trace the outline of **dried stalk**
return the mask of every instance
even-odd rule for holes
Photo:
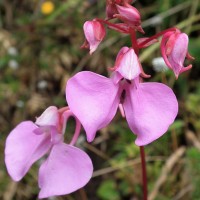
[[[166,162],[166,163],[163,167],[161,171],[161,173],[155,184],[155,185],[148,198],[148,200],[154,200],[156,197],[159,191],[159,190],[166,180],[170,172],[174,166],[183,155],[185,153],[186,149],[185,147],[181,147],[179,148],[170,156]]]

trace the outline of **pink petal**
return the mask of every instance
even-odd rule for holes
[[[94,30],[93,27],[93,23],[89,21],[86,21],[84,24],[83,28],[86,39],[88,41],[90,49],[90,54],[92,54],[97,48],[100,43],[100,41],[95,38]]]
[[[92,20],[94,21],[87,21],[85,22],[83,27],[85,36],[87,41],[88,41],[90,49],[90,54],[91,54],[96,50],[98,46],[105,36],[106,32],[104,27],[100,22],[96,21]]]
[[[58,129],[54,126],[44,126],[36,128],[33,132],[37,135],[45,134],[49,134],[50,136],[50,140],[51,144],[55,144],[63,140],[63,134],[58,132]]]
[[[57,195],[62,195],[71,193],[81,188],[88,183],[92,175],[93,170],[93,166],[91,160],[87,154],[81,150],[73,146],[68,145],[62,143],[54,145],[48,158],[41,166],[39,172],[39,186],[41,190],[39,194],[39,198],[44,198]]]
[[[119,73],[115,71],[111,74],[110,78],[114,84],[118,84],[122,79],[124,79],[122,75]]]
[[[57,126],[58,124],[59,116],[57,107],[53,106],[48,107],[44,112],[43,112],[41,116],[37,118],[35,124],[37,124],[39,126]]]
[[[115,70],[118,72],[122,75],[125,79],[132,80],[138,76],[139,76],[140,72],[140,64],[137,56],[132,48],[131,47],[128,51],[124,52],[127,47],[123,47],[117,57],[119,61],[120,58],[120,61],[117,69]],[[124,55],[121,55],[122,54]]]
[[[66,98],[68,103],[71,110],[80,121],[84,128],[86,132],[87,136],[87,140],[90,142],[95,138],[96,131],[108,125],[114,116],[117,110],[120,101],[119,94],[118,90],[119,90],[118,86],[113,83],[111,79],[102,76],[94,73],[85,71],[86,72],[81,72],[77,74],[68,81],[66,89]]]
[[[140,25],[141,21],[141,19],[139,11],[134,7],[130,5],[126,4],[126,6],[124,6],[116,5],[117,10],[119,13],[120,14],[115,14],[114,17],[116,17],[120,19],[126,23],[131,24],[129,25],[133,25],[135,26]]]
[[[168,52],[170,51],[166,49],[166,43],[167,43],[169,38],[171,34],[174,34],[172,32],[168,32],[164,34],[162,38],[161,45],[160,47],[162,56],[167,66],[171,69],[172,69],[171,63],[170,63],[168,59],[167,50]]]
[[[102,41],[105,36],[106,32],[104,27],[103,24],[98,21],[93,20],[93,26],[95,38],[100,41]]]
[[[51,144],[50,142],[50,138],[48,134],[36,135],[33,131],[38,128],[33,122],[29,121],[25,121],[25,122],[20,123],[9,135],[6,141],[5,154],[5,161],[8,172],[13,179],[13,180],[18,181],[25,175],[34,162],[41,158],[44,154],[46,154],[49,149]]]
[[[174,121],[178,111],[178,103],[176,98],[172,90],[167,86],[163,84],[159,83],[142,83],[138,84],[137,89],[132,81],[132,84],[127,86],[126,91],[126,97],[123,105],[128,123],[131,129],[137,136],[135,143],[139,146],[147,145],[148,144],[162,136],[167,130],[168,128]]]
[[[174,46],[168,58],[169,61],[171,65],[176,76],[177,78],[182,68],[184,67],[183,64],[188,51],[188,37],[185,33],[181,33],[176,39]]]
[[[117,13],[117,10],[115,5],[113,4],[108,4],[106,7],[106,15],[108,19],[113,18],[113,15]]]
[[[117,55],[115,63],[115,66],[118,66],[120,63],[125,53],[128,52],[129,49],[130,48],[125,46],[121,48]]]

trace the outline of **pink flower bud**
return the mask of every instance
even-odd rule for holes
[[[117,5],[116,4],[117,10],[119,14],[115,14],[114,17],[116,17],[126,23],[131,26],[138,27],[136,26],[140,26],[141,22],[141,19],[139,11],[134,7],[130,5],[127,2],[124,6]]]
[[[188,65],[187,67],[184,67],[184,61],[186,57],[189,59],[194,59],[193,57],[189,55],[188,50],[188,38],[187,34],[183,33],[181,33],[178,29],[177,32],[168,32],[163,36],[161,44],[161,52],[164,60],[168,67],[173,70],[176,77],[177,79],[179,75],[179,74],[192,68],[192,65]]]
[[[103,24],[98,21],[94,20],[92,21],[87,21],[85,22],[83,27],[86,40],[86,41],[82,46],[82,48],[89,48],[90,50],[90,54],[91,54],[96,50],[98,46],[105,36],[106,32],[104,27]]]
[[[115,4],[107,4],[106,7],[106,15],[108,19],[113,18],[113,15],[117,14],[118,12]]]
[[[124,78],[128,80],[132,80],[139,76],[140,72],[141,72],[140,68],[140,64],[138,58],[133,49],[134,48],[123,47],[119,52],[116,59],[115,66],[113,69],[117,72]]]

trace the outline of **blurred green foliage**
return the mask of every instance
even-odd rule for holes
[[[115,180],[107,180],[105,181],[104,181],[102,185],[98,188],[97,195],[103,200],[119,200],[120,198],[119,192],[116,185]]]
[[[187,151],[186,155],[187,161],[186,159],[186,163],[188,167],[188,173],[192,174],[191,175],[191,182],[193,183],[192,194],[191,198],[194,200],[198,200],[200,196],[199,186],[200,182],[199,176],[200,166],[200,160],[199,151],[197,149],[193,148],[189,148]]]

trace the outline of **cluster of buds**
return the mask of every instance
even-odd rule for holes
[[[141,25],[141,21],[140,12],[134,7],[129,4],[133,1],[128,0],[114,1],[111,0],[110,2],[109,0],[107,1],[106,12],[107,18],[110,19],[117,18],[124,22],[126,25],[127,26],[134,27],[136,28],[140,26]]]
[[[176,28],[171,28],[163,31],[151,37],[136,38],[136,32],[138,31],[144,34],[141,24],[140,12],[136,8],[131,5],[132,0],[107,0],[106,5],[106,19],[100,19],[97,18],[90,21],[86,21],[83,27],[85,37],[85,41],[82,47],[89,48],[91,54],[96,50],[106,35],[106,26],[116,31],[130,35],[132,47],[122,47],[117,56],[114,65],[110,68],[111,74],[109,78],[89,71],[79,72],[68,80],[66,87],[66,100],[69,107],[58,109],[54,106],[49,107],[35,122],[27,121],[21,123],[11,132],[6,141],[5,158],[6,166],[10,175],[15,181],[19,181],[27,172],[34,162],[49,152],[47,160],[41,165],[39,172],[39,186],[41,190],[38,198],[44,198],[56,195],[68,194],[82,187],[88,182],[92,175],[93,166],[89,156],[81,150],[74,146],[80,132],[81,124],[86,132],[87,141],[91,143],[94,139],[97,131],[107,126],[114,117],[118,109],[121,113],[122,117],[126,118],[129,127],[136,136],[135,145],[142,146],[149,144],[163,135],[174,121],[178,112],[178,102],[171,88],[161,83],[151,82],[144,82],[142,79],[151,77],[145,73],[138,57],[140,49],[145,48],[158,41],[158,37],[162,37],[161,44],[161,53],[165,62],[169,69],[172,69],[177,79],[179,74],[190,69],[192,65],[185,67],[183,65],[185,58],[192,59],[194,58],[188,54],[188,36]],[[76,128],[74,136],[70,144],[65,144],[63,139],[67,121],[70,116],[76,118]],[[116,23],[112,22],[113,18]]]
[[[188,38],[187,34],[183,33],[177,28],[171,28],[163,31],[149,38],[135,38],[135,32],[138,31],[144,34],[144,32],[141,26],[141,19],[139,11],[129,3],[133,2],[129,0],[107,0],[106,13],[107,17],[105,20],[99,19],[94,19],[91,21],[86,21],[84,25],[84,32],[86,40],[82,46],[82,48],[90,48],[90,55],[95,51],[106,35],[106,31],[105,24],[110,28],[122,33],[129,34],[132,40],[132,46],[136,54],[138,55],[140,49],[145,48],[151,45],[156,42],[158,42],[158,38],[162,35],[161,48],[161,53],[164,60],[169,69],[173,70],[174,73],[177,79],[179,74],[188,70],[192,68],[191,64],[186,67],[183,66],[185,58],[190,60],[194,59],[188,52]],[[118,23],[109,22],[115,18],[119,19],[122,22]],[[143,70],[141,72],[144,76]]]

